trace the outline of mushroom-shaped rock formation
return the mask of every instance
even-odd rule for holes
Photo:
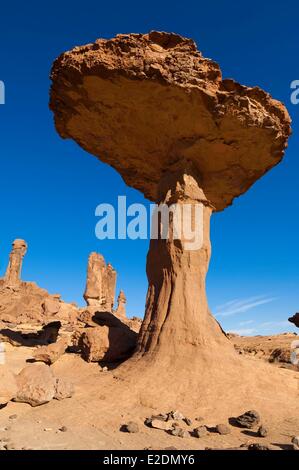
[[[193,223],[196,207],[201,207],[200,246],[186,249],[186,240],[173,237],[151,239],[147,262],[147,272],[149,283],[144,321],[140,331],[135,359],[143,364],[146,359],[151,372],[165,370],[175,383],[183,369],[193,374],[209,372],[214,381],[229,380],[223,364],[225,356],[236,362],[235,354],[229,341],[208,309],[205,288],[205,280],[211,252],[209,228],[211,212],[222,210],[232,203],[233,199],[247,191],[253,183],[282,159],[290,131],[290,118],[284,106],[258,87],[250,88],[239,84],[232,80],[223,80],[219,66],[211,60],[203,57],[192,40],[174,34],[153,31],[148,34],[135,34],[119,35],[110,40],[99,39],[93,44],[77,47],[63,54],[55,61],[52,71],[51,108],[54,113],[57,131],[64,138],[72,138],[87,151],[115,168],[122,176],[127,184],[139,190],[150,200],[170,206],[174,204],[183,209],[187,204],[191,209]],[[174,232],[174,217],[170,223],[170,233]],[[157,380],[163,380],[161,373],[157,372]],[[158,223],[161,232],[162,223],[160,218]]]

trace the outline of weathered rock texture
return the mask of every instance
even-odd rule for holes
[[[125,318],[126,316],[126,304],[127,300],[123,290],[121,290],[118,296],[117,301],[117,308],[115,312],[116,315],[122,318]]]
[[[125,320],[118,318],[110,312],[102,312],[92,311],[89,306],[89,310],[85,311],[79,316],[79,320],[84,324],[84,328],[79,328],[74,334],[73,343],[76,344],[84,359],[89,362],[119,362],[129,357],[133,352],[136,346],[137,333],[126,324]]]
[[[284,106],[258,87],[251,88],[240,85],[232,80],[223,80],[219,64],[203,57],[192,40],[173,34],[154,31],[144,35],[139,34],[119,35],[110,40],[101,39],[63,54],[55,61],[52,72],[51,108],[55,115],[56,128],[62,137],[74,139],[87,151],[117,169],[128,185],[140,190],[147,198],[156,201],[159,182],[165,171],[170,171],[174,165],[185,159],[193,161],[201,176],[201,184],[207,198],[218,211],[231,204],[233,198],[243,193],[262,175],[281,160],[290,130],[290,118]]]
[[[5,276],[4,280],[5,286],[13,287],[18,286],[21,281],[21,274],[23,259],[27,251],[27,243],[23,240],[17,239],[13,242],[12,247],[13,247],[9,258],[9,262]]]
[[[72,384],[62,378],[56,378],[50,367],[42,363],[35,363],[27,366],[17,375],[16,380],[18,389],[15,398],[14,396],[14,401],[27,403],[34,407],[47,403],[53,399],[61,400],[72,396],[74,392],[74,388]]]
[[[85,288],[84,298],[88,305],[95,306],[102,308],[103,311],[107,310],[112,312],[115,296],[116,280],[117,274],[110,263],[106,264],[103,256],[94,252],[90,254],[88,261],[87,276],[86,290]]]
[[[209,221],[213,210],[219,211],[231,204],[234,198],[244,193],[253,183],[282,159],[290,131],[290,119],[285,107],[261,89],[242,86],[232,80],[223,80],[219,66],[214,62],[203,57],[192,40],[168,33],[153,32],[143,35],[139,34],[119,35],[110,40],[100,40],[65,53],[55,61],[52,72],[51,108],[54,112],[57,131],[64,138],[72,138],[87,151],[117,169],[128,184],[141,191],[149,199],[169,206],[174,203],[180,206],[202,207],[203,219],[198,231],[202,230],[202,245],[193,250],[186,248],[185,240],[165,239],[151,240],[147,263],[148,289],[145,317],[138,340],[137,353],[127,366],[133,383],[139,381],[149,403],[150,389],[156,400],[164,388],[168,402],[189,391],[200,394],[199,383],[205,388],[206,397],[212,394],[216,397],[219,384],[224,385],[227,400],[234,399],[233,391],[243,389],[245,369],[235,353],[231,344],[209,312],[205,290],[205,279],[210,257]],[[159,221],[158,230],[164,229]],[[170,233],[174,229],[171,220]]]
[[[50,365],[57,361],[65,352],[68,346],[68,342],[69,342],[68,338],[62,338],[57,341],[57,342],[44,346],[39,347],[34,353],[33,356],[36,361],[44,362],[45,363]]]
[[[56,390],[56,379],[48,366],[44,364],[30,364],[23,369],[17,376],[17,381],[18,391],[14,401],[27,403],[32,406],[36,406],[44,404],[50,401],[54,398]]]

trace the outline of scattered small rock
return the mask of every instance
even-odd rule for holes
[[[257,433],[259,437],[267,437],[268,433],[268,428],[264,427],[266,426],[261,425],[258,430]]]
[[[244,428],[250,429],[259,424],[260,420],[260,416],[258,412],[254,410],[250,410],[239,416],[234,420],[237,425]]]
[[[299,436],[295,436],[291,439],[293,440],[291,441],[293,445],[293,450],[299,450]]]
[[[231,430],[229,426],[225,424],[219,424],[216,426],[216,430],[219,434],[224,435],[226,435],[231,433]]]
[[[191,426],[192,424],[192,420],[188,418],[184,418],[184,422],[188,425],[186,426]]]
[[[44,431],[47,432],[54,430],[51,428],[46,427],[45,429],[44,427]]]
[[[56,381],[55,393],[54,398],[57,400],[61,400],[72,397],[74,393],[74,385],[70,382],[62,378],[57,378]]]
[[[8,450],[16,450],[17,448],[17,446],[13,443],[8,443],[5,445],[5,449]]]
[[[17,419],[18,415],[16,414],[12,414],[14,415],[10,415],[9,418],[11,420]]]
[[[183,438],[185,438],[189,437],[189,432],[179,427],[174,427],[170,432],[171,435]]]
[[[207,427],[205,426],[199,426],[193,430],[193,433],[194,437],[201,438],[207,435],[208,433]]]
[[[195,421],[202,421],[205,419],[201,416],[199,416],[195,418]]]
[[[162,430],[167,431],[171,430],[173,427],[173,423],[172,425],[170,421],[166,422],[158,419],[153,419],[151,422],[151,427],[153,428]]]
[[[258,443],[253,443],[248,446],[248,450],[257,451],[263,451],[272,450],[269,446],[260,444]]]
[[[59,431],[63,432],[67,432],[68,430],[69,429],[65,426],[61,426],[63,427],[59,428]]]
[[[122,431],[130,433],[137,433],[139,432],[139,428],[137,423],[130,421],[130,422],[122,426],[121,429]]]
[[[185,416],[181,413],[178,411],[170,411],[172,412],[168,413],[168,420],[172,419],[173,420],[184,420]]]

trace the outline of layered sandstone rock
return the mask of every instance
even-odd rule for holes
[[[105,310],[112,311],[115,297],[116,279],[117,274],[110,263],[106,264],[103,256],[94,252],[90,254],[88,261],[87,276],[86,288],[84,294],[84,298],[88,305],[97,307],[105,311]]]

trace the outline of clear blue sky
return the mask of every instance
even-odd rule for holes
[[[286,322],[288,316],[299,309],[299,260],[298,249],[299,217],[298,179],[299,169],[299,139],[298,135],[299,107],[290,103],[290,82],[299,78],[298,45],[299,1],[195,1],[136,2],[116,0],[112,2],[90,1],[81,2],[54,0],[50,2],[2,2],[0,10],[0,79],[6,84],[6,104],[0,107],[0,156],[1,160],[0,187],[0,276],[4,273],[12,240],[17,237],[26,239],[29,245],[23,272],[24,280],[33,280],[53,293],[60,292],[65,300],[73,300],[82,304],[87,258],[90,251],[99,251],[118,271],[118,287],[124,289],[128,298],[128,310],[131,315],[143,315],[146,290],[145,262],[148,241],[98,241],[95,236],[95,207],[102,202],[115,203],[117,195],[127,195],[129,202],[142,202],[143,198],[137,191],[127,188],[116,171],[87,154],[73,142],[61,140],[54,128],[52,116],[48,109],[49,75],[52,62],[60,53],[77,45],[92,42],[99,37],[111,37],[118,33],[147,32],[152,29],[173,31],[194,39],[204,55],[218,61],[225,77],[232,77],[246,85],[258,85],[286,104],[293,119],[293,133],[284,161],[258,182],[247,194],[236,200],[231,208],[213,216],[212,229],[213,252],[208,278],[208,293],[210,307],[226,329],[252,334],[294,331]]]

